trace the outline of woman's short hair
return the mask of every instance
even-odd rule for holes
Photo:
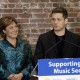
[[[3,30],[5,30],[7,26],[8,26],[13,22],[15,22],[17,25],[17,20],[14,18],[10,16],[5,16],[7,17],[2,17],[0,20],[0,35],[4,38],[5,38],[5,34],[4,34]]]

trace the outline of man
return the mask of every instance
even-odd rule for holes
[[[66,29],[66,25],[68,22],[68,14],[67,10],[61,7],[58,7],[54,9],[53,8],[51,16],[52,18],[53,30],[50,31],[46,33],[40,35],[37,43],[35,52],[33,60],[34,60],[34,65],[36,65],[36,64],[38,60],[38,59],[47,58],[75,58],[80,56],[80,49],[79,51],[80,47],[80,36],[71,32]]]

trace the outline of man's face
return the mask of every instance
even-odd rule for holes
[[[52,23],[54,31],[60,31],[65,29],[65,23],[66,25],[68,21],[67,17],[65,20],[62,13],[53,13],[52,16]]]

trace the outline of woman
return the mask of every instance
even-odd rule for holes
[[[24,42],[23,42],[17,38],[18,34],[18,28],[16,19],[15,19],[12,17],[2,17],[0,20],[0,32],[3,38],[5,38],[1,41],[0,42],[0,80],[9,80],[7,79],[12,80],[29,80],[30,74],[33,68],[32,63],[32,52],[29,44],[28,44]]]

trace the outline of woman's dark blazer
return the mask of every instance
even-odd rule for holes
[[[57,45],[55,38],[54,30],[52,30],[48,32],[40,35],[38,40],[37,43],[35,53],[33,59],[33,60],[35,63],[35,65],[38,59],[47,58],[58,58],[58,56],[59,58],[58,53],[56,46],[57,47],[56,43]],[[63,57],[61,58],[73,58],[80,57],[80,35],[78,35],[69,31],[66,29],[65,34],[65,38],[63,52]],[[61,54],[60,52],[59,54]]]

